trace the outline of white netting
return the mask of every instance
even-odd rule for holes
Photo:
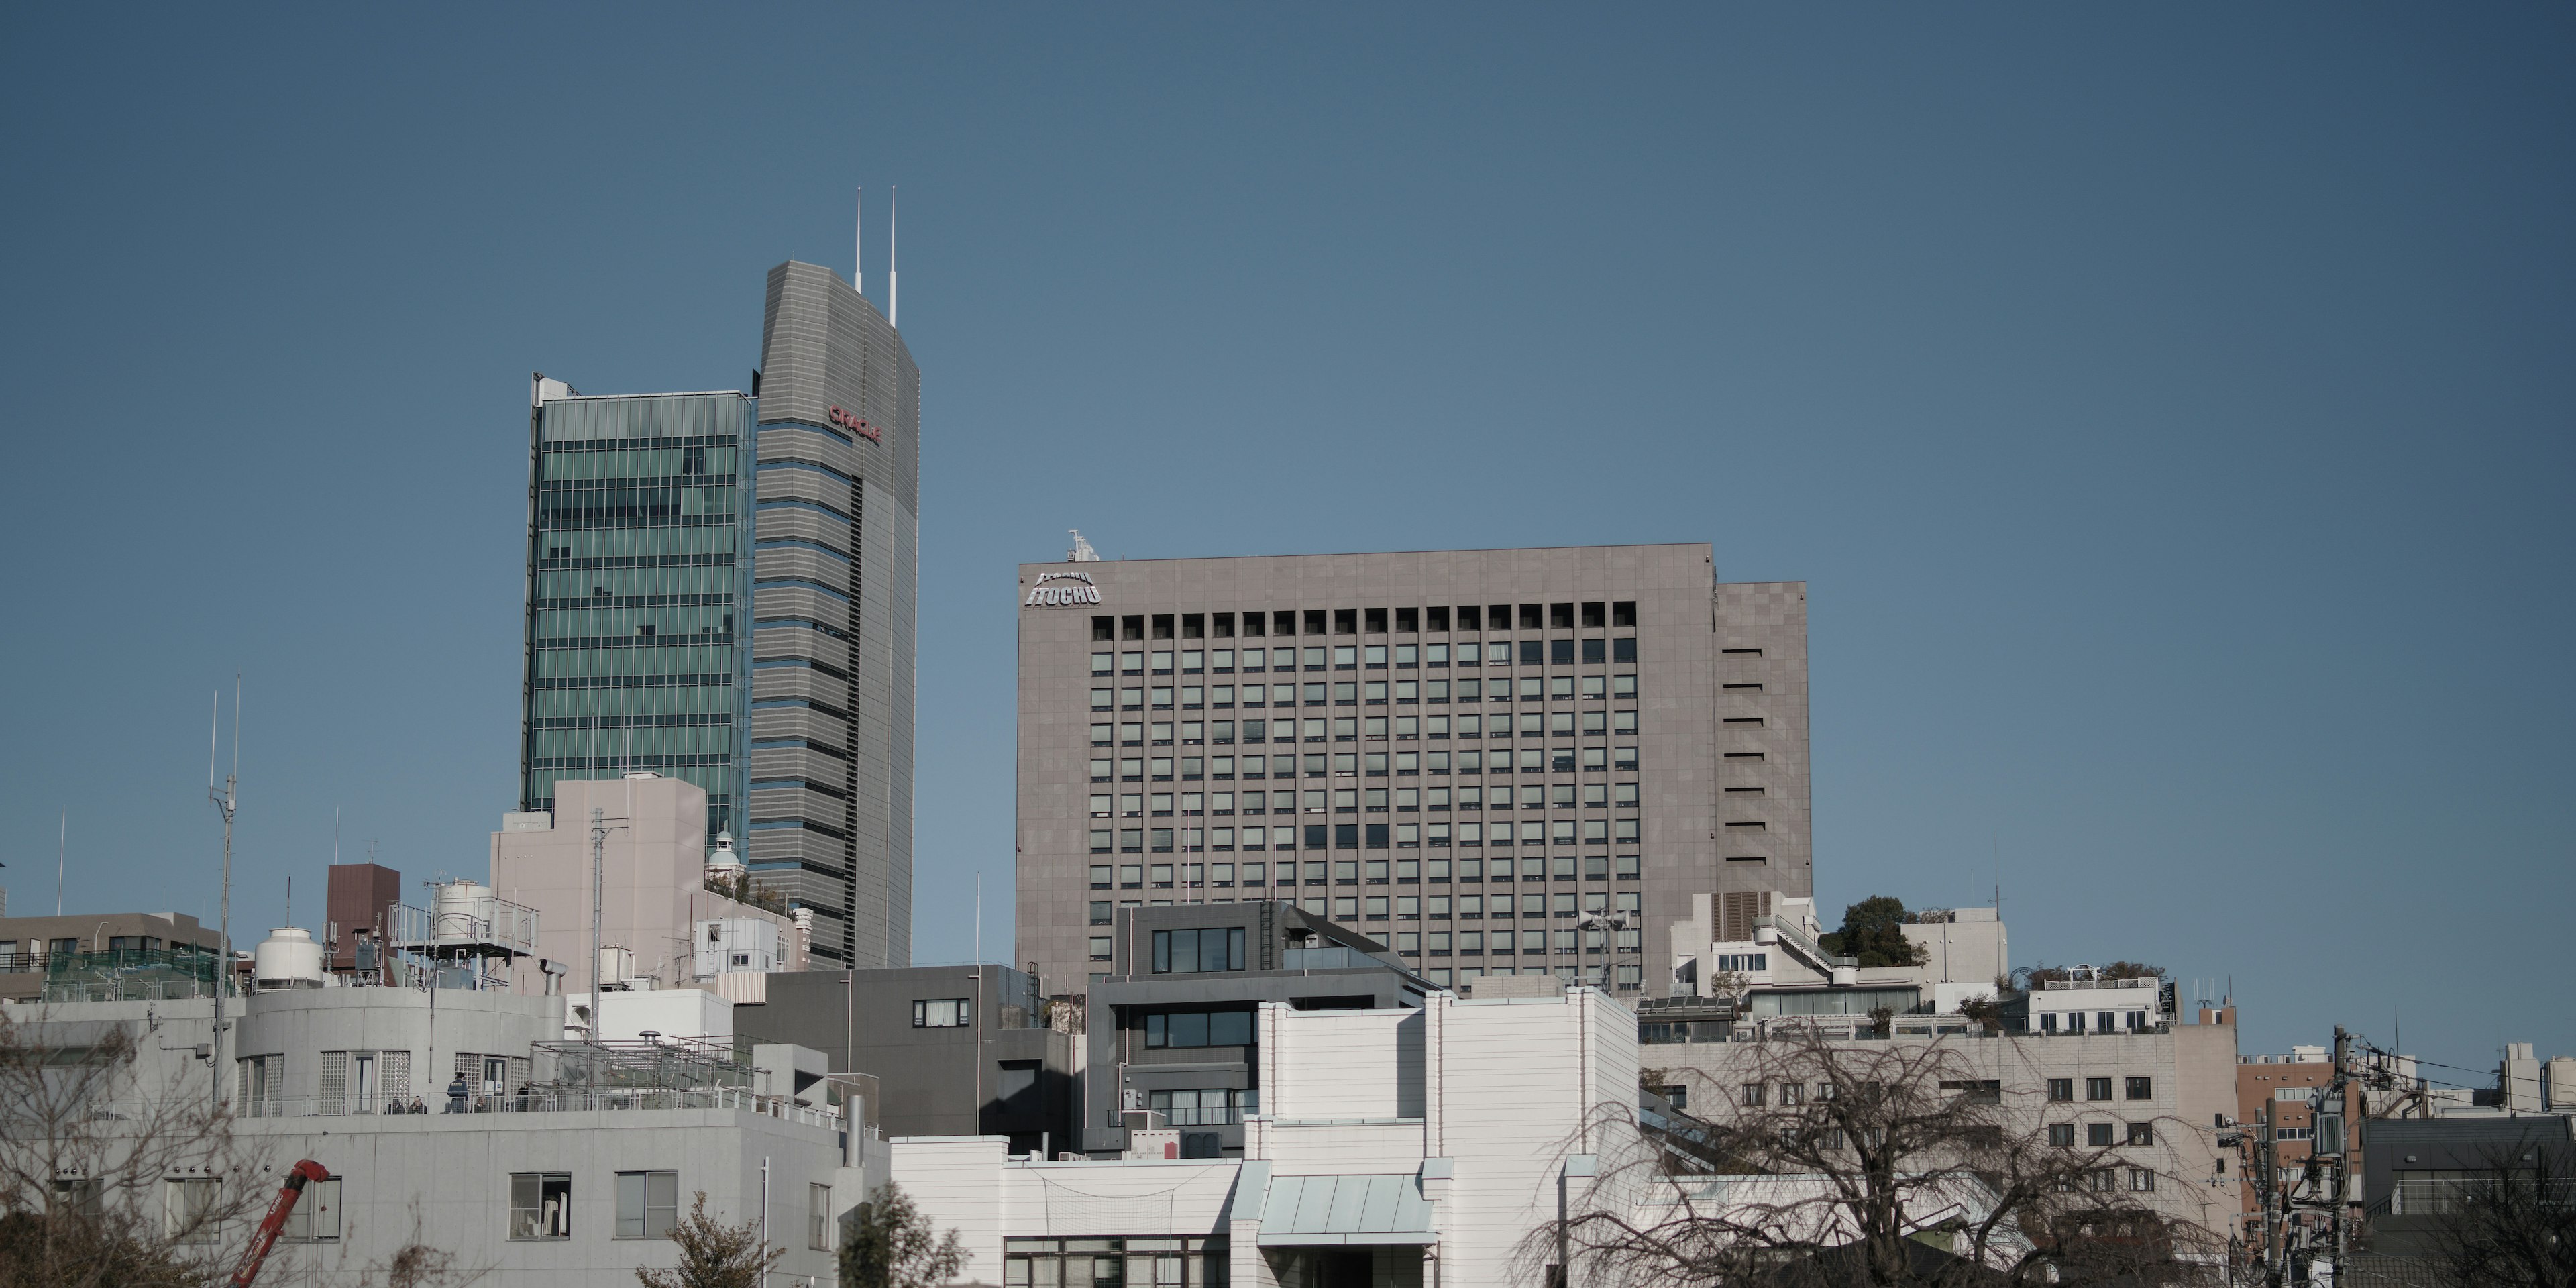
[[[1104,1195],[1088,1193],[1041,1176],[1048,1233],[1059,1236],[1120,1236],[1173,1229],[1176,1187],[1144,1194]]]

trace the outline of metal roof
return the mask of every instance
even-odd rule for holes
[[[1264,1246],[1311,1245],[1433,1244],[1439,1241],[1431,1229],[1431,1204],[1423,1197],[1416,1176],[1400,1174],[1326,1175],[1278,1176],[1271,1179],[1261,1213],[1259,1243]]]

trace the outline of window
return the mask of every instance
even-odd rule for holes
[[[2133,1146],[2151,1146],[2155,1144],[2153,1123],[2127,1123],[2126,1144]]]
[[[2072,1147],[2075,1142],[2075,1124],[2061,1122],[2048,1124],[2048,1140],[2050,1145],[2058,1147]]]
[[[2105,1122],[2087,1123],[2087,1144],[2092,1147],[2110,1147],[2116,1144],[2116,1124]]]
[[[1766,1097],[1766,1084],[1760,1083],[1742,1084],[1740,1103],[1745,1107],[1760,1107],[1764,1105]]]
[[[676,1224],[677,1188],[677,1171],[642,1171],[616,1173],[616,1224],[614,1237],[621,1239],[665,1239]]]
[[[2086,1080],[2086,1100],[2091,1101],[2108,1101],[2112,1099],[2112,1079],[2108,1077],[2090,1077]]]
[[[1210,927],[1202,929],[1153,932],[1153,972],[1158,973],[1185,973],[1239,971],[1245,969],[1245,930],[1238,927]]]
[[[2069,1078],[2048,1078],[2047,1083],[2047,1099],[2052,1102],[2070,1102],[2074,1099],[2073,1090],[2073,1080]]]
[[[2130,1076],[2125,1079],[2125,1087],[2126,1099],[2133,1101],[2151,1100],[2153,1097],[2152,1078],[2143,1076]]]
[[[1244,1010],[1157,1013],[1145,1016],[1146,1046],[1150,1048],[1198,1048],[1216,1046],[1243,1046],[1252,1044],[1252,1013]]]
[[[813,1250],[832,1251],[837,1247],[833,1238],[832,1187],[826,1184],[809,1184],[808,1229],[808,1247]]]
[[[913,1028],[925,1028],[969,1027],[972,1022],[972,1000],[967,998],[916,1000],[913,1005]]]
[[[216,1214],[219,1181],[210,1177],[169,1178],[165,1182],[165,1234],[174,1241],[185,1244],[214,1243],[219,1235]]]
[[[281,1238],[290,1242],[337,1242],[342,1236],[340,1212],[341,1204],[341,1179],[333,1178],[307,1182],[297,1205],[281,1229]]]
[[[2130,1191],[2144,1193],[2153,1192],[2155,1188],[2155,1174],[2152,1170],[2142,1169],[2133,1169],[2129,1171]]]
[[[1635,637],[1620,637],[1612,640],[1612,661],[1617,664],[1632,664],[1638,661],[1637,641]]]
[[[513,1173],[510,1179],[509,1239],[518,1240],[570,1238],[570,1173]]]
[[[1088,956],[1091,961],[1104,961],[1111,960],[1113,953],[1113,938],[1109,936],[1089,936]]]

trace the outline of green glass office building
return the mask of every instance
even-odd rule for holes
[[[583,397],[564,383],[538,376],[532,381],[529,532],[520,808],[550,811],[558,779],[596,779],[644,769],[696,783],[708,793],[708,829],[745,834],[748,775],[755,400],[739,392]]]

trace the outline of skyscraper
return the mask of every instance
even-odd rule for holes
[[[768,274],[759,398],[748,864],[755,878],[816,913],[812,953],[818,965],[909,966],[910,932],[920,375],[902,338],[877,307],[826,267],[790,261]]]
[[[814,913],[810,960],[822,968],[910,965],[919,370],[885,315],[828,268],[788,261],[767,275],[762,364],[750,392],[584,397],[562,382],[536,377],[531,404],[530,526],[521,810],[551,810],[557,781],[647,770],[689,780],[708,792],[708,829],[741,835],[755,880]]]
[[[1615,992],[1660,997],[1670,986],[1672,929],[1706,895],[1748,918],[1812,889],[1804,583],[1719,583],[1708,543],[1662,545],[1026,564],[1019,569],[1018,952],[1057,994],[1110,967],[1118,908],[1283,899],[1381,940],[1437,985],[1496,975],[1606,973]]]
[[[737,392],[588,397],[541,375],[532,378],[529,516],[520,809],[550,810],[558,779],[610,778],[631,769],[690,780],[707,792],[709,830],[735,829],[747,795],[751,574],[753,401]]]

